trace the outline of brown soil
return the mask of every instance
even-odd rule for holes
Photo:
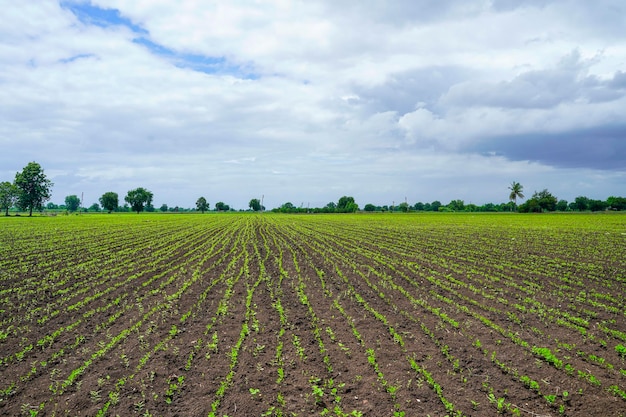
[[[19,256],[20,242],[12,241],[10,259],[5,257],[0,328],[6,335],[0,342],[1,374],[0,415],[77,416],[109,415],[204,416],[286,416],[442,416],[447,415],[612,416],[626,415],[626,401],[609,388],[626,389],[626,361],[614,350],[626,328],[624,259],[600,253],[592,246],[611,244],[613,253],[626,253],[626,242],[591,230],[557,234],[562,241],[587,239],[588,247],[556,245],[554,232],[541,229],[501,229],[468,223],[463,230],[410,223],[402,224],[342,222],[330,217],[214,217],[208,222],[133,224],[137,239],[125,238],[103,246],[112,229],[85,229],[83,233],[103,235],[98,239],[76,241],[71,251],[68,246]],[[532,347],[547,347],[562,363],[551,363]],[[131,226],[120,222],[119,232]],[[538,384],[530,389],[528,379]]]

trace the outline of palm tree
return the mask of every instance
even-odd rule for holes
[[[517,198],[524,198],[523,190],[523,186],[520,183],[513,181],[511,185],[507,188],[512,191],[511,192],[509,196],[509,199],[514,202],[514,209],[516,206],[516,202]]]

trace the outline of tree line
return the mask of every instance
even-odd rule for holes
[[[480,206],[457,199],[450,201],[446,206],[437,200],[430,203],[418,202],[410,206],[407,201],[397,204],[379,206],[369,203],[362,208],[366,212],[391,212],[430,211],[439,212],[443,211],[458,212],[509,212],[516,211],[524,213],[533,212],[568,211],[599,211],[612,210],[617,211],[626,210],[626,198],[611,196],[604,200],[597,200],[582,196],[576,197],[572,203],[559,199],[546,189],[535,193],[526,201],[518,206],[517,201],[525,198],[522,185],[514,181],[508,188],[510,192],[508,202],[499,204],[487,203]],[[22,171],[17,173],[13,182],[0,182],[0,207],[8,217],[10,208],[15,207],[32,215],[34,210],[39,211],[44,209],[44,203],[50,199],[53,184],[46,176],[41,166],[35,162],[30,162]],[[86,211],[128,212],[133,211],[139,213],[143,211],[152,212],[157,211],[153,204],[153,193],[142,187],[128,191],[124,199],[125,204],[120,206],[119,195],[114,191],[105,192],[99,199],[99,203],[92,204]],[[310,208],[301,206],[297,207],[289,201],[270,211],[281,213],[353,213],[361,210],[352,196],[343,196],[336,202],[330,202],[323,207]],[[65,205],[58,205],[49,202],[45,207],[50,210],[60,209],[75,212],[81,208],[82,202],[76,195],[70,195],[65,197]],[[205,197],[199,197],[193,210],[163,205],[157,210],[163,212],[196,211],[203,213],[210,210],[210,205]],[[249,209],[256,212],[265,211],[262,201],[254,197],[249,203]],[[214,211],[235,211],[222,201],[215,203]]]

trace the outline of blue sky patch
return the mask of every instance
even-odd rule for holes
[[[60,6],[70,11],[83,23],[87,25],[93,25],[105,28],[113,26],[126,26],[134,32],[144,34],[148,33],[146,30],[132,22],[129,18],[123,17],[117,9],[105,9],[86,3],[62,2]]]
[[[180,68],[186,68],[205,73],[212,74],[218,73],[227,74],[246,79],[258,79],[259,76],[251,72],[247,71],[241,66],[230,65],[224,57],[214,57],[196,54],[184,53],[180,53],[153,42],[145,37],[138,37],[133,40],[134,43],[144,46],[152,53],[163,57],[169,60],[174,65]]]

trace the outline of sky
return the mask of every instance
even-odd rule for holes
[[[31,160],[39,163],[54,184],[51,202],[62,203],[67,195],[83,195],[85,207],[95,203],[104,192],[115,191],[122,201],[128,190],[143,186],[154,194],[154,205],[190,207],[203,195],[212,208],[219,200],[237,209],[246,209],[251,198],[260,198],[268,209],[290,202],[296,206],[321,207],[347,194],[362,207],[369,202],[376,205],[456,200],[477,204],[507,202],[511,182],[521,182],[526,198],[543,189],[568,202],[581,195],[596,199],[626,195],[626,4],[623,0],[438,0],[211,1],[207,0],[40,0],[0,1],[0,181],[11,181]]]

